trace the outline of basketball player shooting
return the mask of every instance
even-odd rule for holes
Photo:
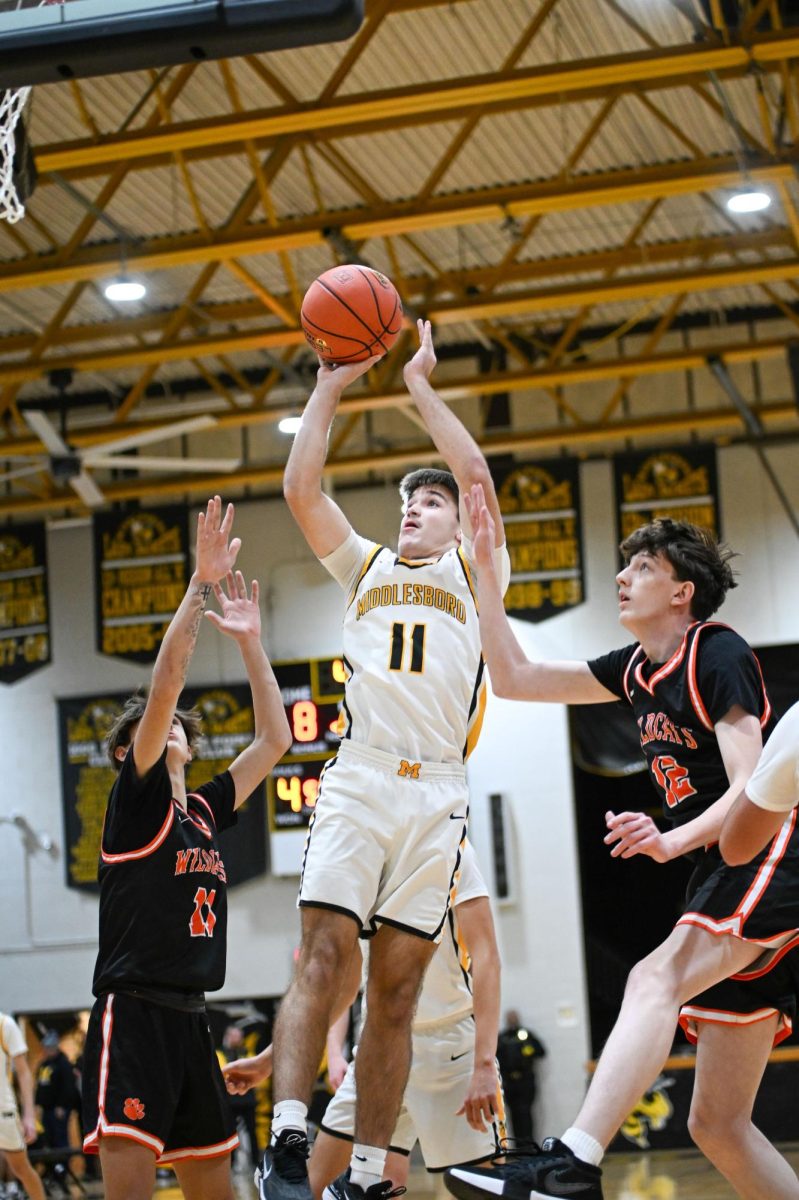
[[[497,503],[487,464],[473,439],[428,382],[436,362],[429,322],[419,322],[420,347],[403,371],[406,385],[438,450],[453,472],[423,469],[407,475],[400,485],[403,509],[397,553],[356,533],[337,504],[321,490],[328,436],[342,391],[378,360],[333,368],[322,363],[289,458],[283,483],[286,500],[311,549],[348,596],[343,629],[344,660],[348,674],[343,709],[346,726],[338,754],[325,768],[309,834],[299,896],[303,934],[295,977],[280,1008],[274,1035],[274,1120],[259,1182],[261,1200],[313,1200],[307,1176],[307,1109],[338,989],[360,934],[372,937],[367,1017],[357,1058],[355,1138],[350,1170],[325,1189],[327,1200],[378,1199],[397,1193],[382,1179],[387,1148],[395,1126],[409,1070],[411,1021],[424,972],[444,928],[469,812],[464,763],[479,735],[485,692],[468,522],[459,510],[459,490],[481,483],[495,519],[495,569],[504,582],[510,573]]]

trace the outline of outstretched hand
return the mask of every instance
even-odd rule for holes
[[[222,499],[217,495],[208,501],[206,512],[199,512],[197,525],[195,574],[203,583],[217,583],[233,569],[242,541],[237,537],[229,541],[234,515],[234,505],[229,503],[222,519]]]
[[[272,1073],[272,1063],[271,1054],[262,1053],[256,1056],[238,1059],[221,1067],[227,1091],[232,1095],[243,1095],[270,1077]]]
[[[488,570],[495,571],[494,552],[496,533],[495,523],[487,506],[482,484],[474,484],[469,491],[463,493],[462,497],[471,526],[474,561],[479,571],[483,573]]]
[[[611,851],[611,857],[630,858],[640,853],[653,858],[657,863],[665,863],[673,857],[666,836],[660,831],[651,817],[641,812],[625,812],[618,814],[609,811],[604,815],[609,832],[604,839],[604,844],[614,847]]]
[[[417,325],[420,342],[419,348],[411,359],[404,365],[403,374],[406,384],[419,379],[429,380],[437,361],[432,336],[432,329],[430,321],[419,319]]]
[[[248,597],[246,581],[241,571],[228,571],[226,578],[227,594],[219,583],[214,583],[214,593],[221,609],[221,616],[212,610],[205,611],[205,615],[219,631],[238,640],[250,638],[260,638],[261,626],[259,603],[259,585],[257,580],[253,580],[251,587],[251,595]]]

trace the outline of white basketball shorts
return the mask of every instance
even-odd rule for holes
[[[425,1164],[429,1171],[442,1171],[451,1166],[480,1162],[498,1153],[498,1140],[504,1136],[504,1111],[501,1093],[497,1097],[495,1123],[485,1132],[477,1131],[469,1125],[464,1115],[456,1115],[465,1098],[474,1067],[474,1021],[470,1015],[413,1034],[412,1065],[398,1120],[390,1145],[390,1149],[408,1155],[418,1139]],[[329,1104],[322,1120],[321,1129],[330,1135],[352,1141],[354,1137],[356,1096],[355,1064],[353,1060],[340,1087]]]
[[[382,922],[436,942],[440,939],[460,861],[460,847],[466,836],[468,797],[464,767],[460,764],[432,764],[415,762],[344,740],[335,758],[326,765],[306,842],[298,904],[326,908],[353,916],[367,937],[375,933]]]
[[[13,1109],[0,1110],[0,1151],[17,1152],[25,1149],[25,1144],[17,1112]]]

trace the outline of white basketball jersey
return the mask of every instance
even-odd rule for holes
[[[322,562],[349,591],[343,626],[343,658],[348,677],[342,709],[343,737],[415,761],[462,763],[476,744],[485,707],[485,673],[481,650],[476,594],[470,567],[461,549],[451,549],[438,559],[417,561],[400,558],[394,551],[351,534],[345,545]],[[359,570],[354,580],[336,569],[336,560],[343,551],[350,563],[359,549]]]

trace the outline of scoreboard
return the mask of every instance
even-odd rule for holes
[[[325,764],[335,753],[340,740],[340,712],[346,678],[344,663],[340,657],[274,663],[273,668],[281,693],[292,736],[292,745],[270,774],[267,784],[272,870],[277,875],[299,875],[306,831],[318,796],[320,775]]]

